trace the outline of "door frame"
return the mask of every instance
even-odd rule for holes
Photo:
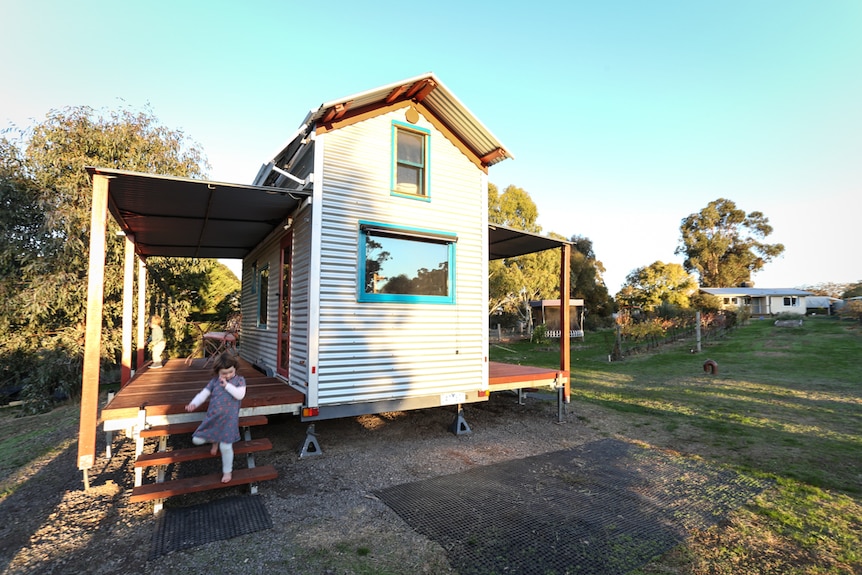
[[[292,280],[292,261],[293,231],[289,230],[280,241],[279,256],[279,276],[278,317],[276,363],[276,370],[279,375],[289,378],[290,364],[290,308]],[[287,277],[285,277],[285,265],[287,265]],[[284,353],[288,354],[286,358],[282,357]],[[287,326],[282,325],[286,322]],[[287,252],[287,258],[284,257]]]

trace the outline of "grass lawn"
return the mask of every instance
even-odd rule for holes
[[[799,328],[779,328],[768,320],[753,320],[722,339],[709,342],[700,354],[692,354],[693,341],[681,342],[655,352],[608,363],[609,339],[600,334],[587,334],[585,342],[572,341],[572,403],[567,409],[576,414],[584,412],[583,423],[605,430],[612,435],[675,451],[776,481],[777,486],[734,515],[729,523],[695,535],[682,547],[646,567],[641,573],[734,574],[817,574],[862,573],[862,332],[858,324],[827,318],[809,318]],[[555,368],[560,364],[556,347],[519,342],[492,346],[490,359]],[[707,358],[718,363],[718,374],[706,374],[702,365]]]

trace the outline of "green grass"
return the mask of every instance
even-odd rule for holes
[[[696,456],[758,476],[775,477],[778,486],[746,511],[751,515],[738,523],[749,527],[750,534],[733,532],[742,539],[729,546],[706,545],[695,550],[683,549],[659,565],[673,573],[835,573],[862,572],[862,382],[862,332],[857,324],[826,318],[807,318],[801,328],[778,328],[770,320],[753,320],[721,339],[710,341],[700,354],[692,354],[693,341],[675,343],[655,352],[608,363],[606,336],[588,333],[585,342],[572,342],[571,355],[572,412],[577,413],[579,404],[602,408],[609,417],[615,413],[613,434]],[[526,342],[504,344],[506,350],[492,345],[491,359],[554,368],[559,364],[559,350],[549,346],[541,348]],[[768,541],[786,548],[784,557],[793,557],[777,569],[754,561],[751,550]],[[705,374],[702,363],[708,358],[718,363],[718,374]],[[594,410],[590,412],[591,425],[600,425]],[[712,564],[698,567],[708,557]]]
[[[18,413],[15,408],[4,408],[0,414],[0,482],[19,467],[41,456],[54,451],[63,441],[76,436],[79,407],[71,402],[56,409],[49,413],[31,416],[24,418],[15,417]]]

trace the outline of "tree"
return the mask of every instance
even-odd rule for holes
[[[195,333],[188,329],[187,322],[204,322],[218,330],[225,324],[228,317],[240,311],[240,281],[228,268],[216,260],[183,258],[151,257],[147,259],[148,301],[148,314],[159,314],[165,322],[165,334],[172,351],[184,356],[193,348]]]
[[[605,271],[603,264],[596,258],[591,240],[583,236],[573,235],[570,239],[572,246],[570,261],[570,291],[571,297],[584,299],[585,308],[588,312],[588,321],[597,328],[597,318],[608,318],[614,311],[613,301],[610,296],[601,274]]]
[[[498,193],[498,189],[493,183],[489,183],[488,190],[488,219],[489,223],[535,233],[541,232],[541,228],[536,222],[538,215],[538,209],[527,192],[521,188],[511,185],[507,186],[502,193]]]
[[[858,297],[862,296],[862,282],[857,282],[857,283],[847,286],[847,289],[844,290],[840,297],[843,299],[847,299],[853,297]]]
[[[3,238],[0,242],[0,292],[4,297],[0,315],[0,327],[6,335],[0,343],[0,359],[14,356],[31,362],[31,381],[46,386],[60,378],[72,394],[79,389],[86,302],[91,195],[92,187],[84,166],[107,167],[189,177],[201,177],[208,166],[202,152],[180,132],[161,127],[150,113],[123,110],[102,115],[85,106],[50,111],[44,122],[10,137],[0,137],[0,191]],[[102,357],[110,365],[119,359],[124,239],[116,235],[117,225],[110,219],[106,250],[105,300]],[[52,365],[63,365],[62,374],[46,374]]]
[[[818,296],[826,296],[830,297],[841,298],[843,293],[850,289],[853,284],[845,283],[824,282],[813,285],[804,285],[801,289],[808,291]]]
[[[747,214],[731,200],[720,198],[709,203],[704,209],[683,219],[680,227],[681,239],[675,253],[685,255],[684,267],[686,271],[698,274],[701,287],[734,287],[751,280],[751,273],[757,272],[773,259],[784,252],[783,244],[768,244],[760,241],[772,233],[772,229],[763,213],[756,211]]]
[[[559,258],[553,250],[546,251],[493,261],[489,262],[489,315],[501,311],[515,315],[531,327],[531,319],[529,301],[546,297],[559,292]],[[490,223],[534,233],[541,233],[541,228],[536,222],[538,211],[528,192],[511,184],[500,194],[494,184],[489,184],[488,194]]]
[[[697,290],[697,285],[693,277],[687,273],[680,264],[657,261],[647,266],[638,268],[629,273],[621,290],[617,295],[617,301],[622,305],[641,308],[647,311],[652,311],[657,307],[663,304],[667,304],[681,308],[687,308],[691,305],[689,299]]]

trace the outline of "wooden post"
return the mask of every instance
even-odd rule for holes
[[[701,312],[697,310],[695,317],[696,327],[695,325],[696,333],[696,350],[699,354],[702,350],[701,339]]]
[[[560,286],[560,325],[561,329],[560,338],[560,368],[563,372],[565,377],[564,398],[566,403],[570,403],[570,281],[570,256],[571,246],[567,242],[561,249]]]
[[[96,436],[99,387],[101,334],[102,324],[106,246],[106,225],[109,182],[109,177],[96,174],[93,178],[93,187],[90,232],[87,307],[86,316],[85,341],[83,367],[83,381],[79,427],[78,454],[78,469],[84,471],[85,488],[89,487],[88,471],[95,463]]]
[[[146,268],[142,259],[138,259],[138,301],[137,346],[136,369],[140,370],[143,365],[145,360],[146,336],[146,328],[148,321],[146,313],[146,287],[147,277]]]
[[[122,354],[120,379],[121,387],[126,385],[131,378],[132,340],[133,323],[132,318],[133,313],[134,279],[134,236],[127,235],[125,239],[123,296],[122,337]]]

